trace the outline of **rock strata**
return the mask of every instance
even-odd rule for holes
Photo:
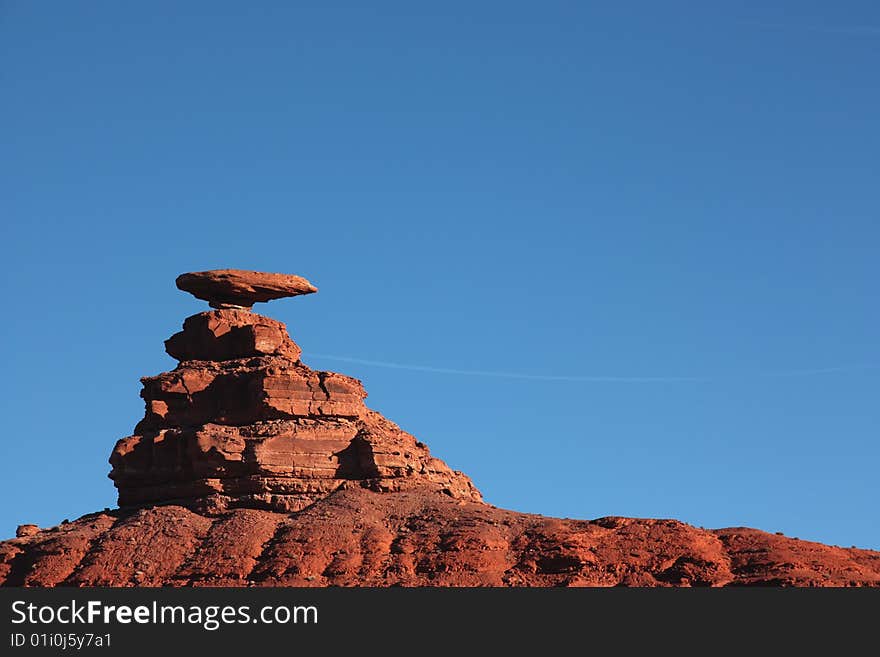
[[[133,435],[119,440],[110,458],[111,476],[118,490],[121,508],[171,502],[212,514],[231,508],[255,508],[285,512],[298,511],[344,486],[360,486],[379,491],[403,490],[414,486],[434,488],[454,498],[480,500],[480,495],[468,478],[431,456],[426,446],[363,404],[366,394],[360,381],[341,374],[313,370],[300,361],[300,348],[288,337],[284,324],[248,311],[223,309],[196,314],[184,321],[183,330],[165,342],[168,353],[181,361],[174,370],[142,379],[146,410]]]

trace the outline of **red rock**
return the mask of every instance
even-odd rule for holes
[[[288,337],[284,324],[268,317],[254,316],[250,311],[225,309],[202,313],[189,317],[184,324],[184,330],[174,335],[165,342],[166,352],[178,361],[191,360],[222,361],[268,355],[282,356],[293,361],[299,360],[300,350]]]
[[[304,278],[296,275],[228,269],[186,273],[179,276],[176,280],[177,287],[200,299],[208,301],[210,306],[214,308],[248,309],[253,303],[317,292],[317,288]]]
[[[0,585],[27,586],[331,586],[717,586],[740,585],[803,586],[880,586],[880,552],[833,547],[742,528],[703,530],[672,520],[632,519],[562,520],[504,510],[485,503],[469,478],[431,455],[427,447],[364,404],[366,393],[358,380],[340,374],[311,370],[299,360],[300,352],[280,322],[239,309],[221,309],[187,318],[182,331],[166,341],[167,351],[181,362],[173,371],[142,379],[146,413],[131,436],[119,440],[109,458],[121,508],[42,530],[34,525],[21,525],[16,538],[0,542]]]
[[[282,323],[250,312],[227,309],[198,314],[185,320],[183,330],[166,342],[169,353],[182,360],[174,371],[142,379],[146,413],[133,435],[119,441],[111,456],[111,477],[119,490],[119,503],[121,507],[174,502],[208,514],[239,507],[296,512],[346,486],[355,485],[374,490],[402,490],[417,486],[443,490],[453,497],[480,500],[480,494],[464,474],[453,472],[410,435],[364,405],[365,391],[358,380],[336,373],[314,371],[299,361],[300,348],[291,341]]]
[[[606,518],[590,521],[564,520],[503,510],[481,502],[453,498],[435,489],[416,488],[397,492],[377,492],[359,486],[344,487],[295,514],[239,508],[208,516],[180,506],[162,505],[89,516],[37,534],[0,543],[0,583],[7,585],[138,586],[615,586],[880,586],[880,552],[834,547],[748,529],[703,530],[672,520]]]

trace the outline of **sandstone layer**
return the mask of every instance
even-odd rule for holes
[[[185,320],[183,330],[166,341],[166,351],[181,362],[173,371],[142,379],[146,413],[132,435],[119,441],[111,454],[111,477],[118,489],[120,507],[160,503],[178,503],[203,512],[216,513],[233,506],[289,512],[301,510],[344,485],[356,485],[379,491],[402,490],[414,486],[435,488],[454,498],[480,500],[480,495],[468,478],[431,456],[427,447],[364,404],[365,392],[359,380],[340,374],[312,370],[300,361],[300,348],[290,339],[282,323],[244,310],[223,309],[198,314]]]

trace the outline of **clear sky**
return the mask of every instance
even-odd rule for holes
[[[0,3],[0,203],[3,219],[3,411],[0,536],[9,537],[20,522],[47,526],[116,504],[107,459],[116,439],[130,434],[143,411],[138,378],[174,367],[161,342],[206,305],[176,290],[173,278],[183,271],[227,267],[301,273],[321,288],[318,295],[259,306],[260,311],[286,322],[310,366],[348,373],[364,380],[371,405],[429,444],[435,454],[468,473],[493,505],[578,519],[612,515],[677,518],[702,527],[745,525],[835,544],[879,548],[878,496],[880,211],[880,6],[875,2],[203,2],[5,2]]]

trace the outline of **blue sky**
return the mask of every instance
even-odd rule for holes
[[[4,457],[0,466],[0,535],[9,537],[20,522],[48,525],[116,504],[107,459],[115,440],[130,433],[143,412],[138,378],[174,367],[161,342],[205,305],[174,289],[180,272],[226,266],[297,273],[319,285],[320,294],[263,305],[258,310],[286,322],[310,366],[349,373],[364,380],[371,405],[429,444],[435,454],[470,475],[491,504],[576,519],[610,515],[673,517],[704,527],[743,525],[841,545],[879,548],[878,344],[880,89],[880,8],[872,2],[653,3],[512,2],[234,3],[6,2],[0,4],[0,194],[3,218]]]

